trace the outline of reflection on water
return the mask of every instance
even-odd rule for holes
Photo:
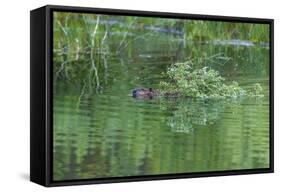
[[[54,176],[54,180],[84,179],[108,177],[147,175],[242,169],[263,168],[269,167],[269,114],[268,79],[268,66],[269,56],[267,47],[222,45],[218,44],[211,45],[193,44],[178,48],[174,45],[170,45],[165,41],[147,38],[134,41],[129,51],[120,57],[108,56],[104,61],[108,67],[100,80],[105,83],[101,94],[91,93],[81,94],[81,87],[57,80],[54,86]],[[246,98],[231,100],[199,100],[184,98],[158,98],[150,100],[135,99],[127,95],[134,87],[152,87],[156,89],[161,78],[160,74],[172,63],[176,61],[183,61],[191,56],[196,57],[219,54],[218,60],[210,60],[205,64],[217,70],[227,79],[236,81],[246,89],[252,84],[259,82],[263,86],[265,97],[260,99]]]
[[[224,170],[259,168],[269,167],[269,127],[268,96],[258,100],[247,98],[236,100],[197,100],[184,98],[172,99],[161,98],[150,100],[134,99],[127,94],[133,87],[135,81],[149,82],[152,77],[144,78],[140,80],[134,76],[128,77],[116,77],[115,83],[102,94],[86,94],[82,96],[74,89],[69,90],[69,85],[63,83],[56,85],[54,100],[54,180],[81,179],[107,177],[143,175]],[[268,95],[267,85],[269,81],[257,80],[264,83],[265,95]],[[130,78],[135,79],[131,83]],[[245,82],[246,86],[249,79]]]
[[[54,151],[55,165],[55,179],[67,179],[90,178],[117,176],[142,175],[220,170],[243,169],[268,167],[268,113],[264,113],[268,110],[267,100],[257,101],[246,100],[229,102],[219,101],[167,101],[163,99],[155,100],[136,100],[128,96],[123,97],[111,95],[95,95],[83,99],[78,109],[76,105],[79,95],[64,95],[55,98],[55,146]]]

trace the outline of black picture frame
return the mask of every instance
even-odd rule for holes
[[[233,17],[206,15],[185,14],[181,13],[154,12],[130,10],[125,10],[79,7],[62,6],[50,5],[49,5],[30,11],[30,65],[31,75],[30,86],[31,84],[30,97],[30,180],[38,184],[49,187],[56,186],[90,184],[102,183],[123,182],[168,179],[203,177],[216,176],[239,175],[246,174],[269,173],[274,173],[274,132],[273,128],[274,118],[274,39],[274,19],[249,18],[243,17]],[[53,129],[52,124],[53,119],[52,114],[52,62],[52,15],[53,11],[83,12],[84,13],[99,13],[112,15],[161,17],[168,18],[179,18],[199,20],[218,21],[230,21],[246,23],[261,23],[270,25],[270,115],[270,168],[235,170],[204,172],[172,174],[141,176],[116,177],[93,179],[81,180],[53,181],[52,176],[53,139],[52,134]]]

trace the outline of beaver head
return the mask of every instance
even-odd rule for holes
[[[151,99],[159,94],[158,93],[157,91],[152,89],[152,88],[137,88],[132,91],[132,96],[135,98],[147,98]]]

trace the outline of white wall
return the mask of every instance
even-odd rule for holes
[[[128,191],[141,192],[153,190],[156,191],[226,191],[265,191],[271,188],[277,188],[281,180],[280,168],[280,132],[279,128],[281,124],[280,119],[280,108],[281,110],[279,84],[281,83],[280,68],[281,55],[280,42],[281,26],[280,22],[281,16],[278,0],[257,0],[253,1],[239,0],[234,0],[230,1],[224,0],[172,0],[170,1],[160,0],[94,0],[96,1],[52,0],[47,1],[41,0],[25,0],[20,1],[10,0],[2,0],[0,10],[0,87],[1,91],[0,96],[0,184],[0,191],[32,191],[36,192],[45,191],[89,191],[93,192],[106,191],[120,191],[124,192]],[[275,163],[275,174],[266,174],[204,178],[171,180],[167,180],[148,182],[140,182],[83,186],[51,188],[51,189],[41,187],[28,181],[29,167],[29,10],[36,8],[46,4],[56,4],[97,7],[157,11],[179,12],[188,13],[207,14],[269,18],[275,19],[275,112]]]

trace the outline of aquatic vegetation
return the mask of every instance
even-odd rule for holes
[[[234,99],[229,98],[227,99],[198,99],[194,100],[193,98],[169,98],[165,99],[160,99],[160,105],[161,109],[167,111],[171,111],[172,115],[168,116],[166,119],[167,126],[170,127],[172,132],[183,133],[189,134],[193,132],[198,126],[202,127],[206,127],[211,126],[217,122],[221,118],[221,114],[225,111],[226,108],[230,106],[234,109],[240,106],[244,98]]]
[[[255,83],[257,84],[254,84],[251,88],[248,93],[248,95],[253,96],[259,97],[263,97],[264,95],[262,93],[263,90],[260,84],[259,83]]]
[[[220,76],[219,72],[206,66],[202,68],[198,68],[193,64],[192,60],[190,60],[182,63],[176,63],[170,66],[167,70],[167,72],[163,74],[164,80],[160,82],[160,91],[162,95],[167,96],[182,96],[202,98],[219,98],[232,97],[236,98],[244,95],[253,96],[262,96],[262,87],[257,82],[249,92],[245,90],[235,81],[231,81],[233,83],[227,84],[224,77]]]

